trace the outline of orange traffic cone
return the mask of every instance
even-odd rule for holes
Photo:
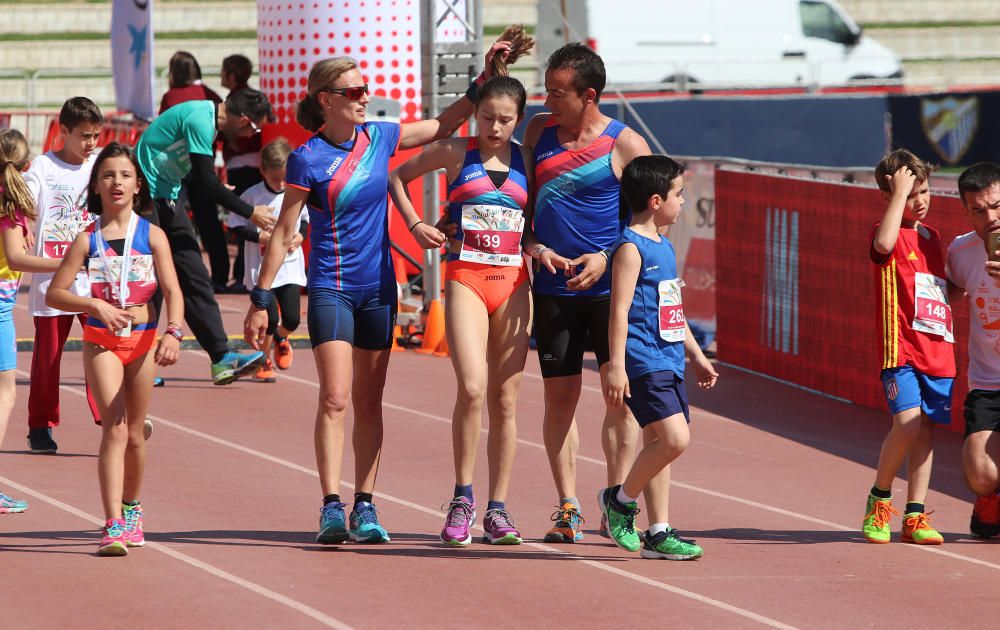
[[[440,300],[436,299],[431,301],[425,325],[422,345],[416,352],[423,354],[433,354],[441,344],[445,334],[444,308]]]
[[[402,329],[400,325],[396,325],[393,330],[393,334],[391,350],[393,352],[398,352],[405,351],[405,348],[399,345],[398,340],[402,335]]]
[[[434,356],[439,357],[450,357],[446,334],[442,339],[441,343],[437,349],[434,353]]]

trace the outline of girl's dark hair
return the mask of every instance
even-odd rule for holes
[[[672,159],[663,155],[647,155],[634,158],[624,169],[621,179],[621,194],[625,207],[633,213],[640,213],[646,210],[649,199],[654,195],[665,197],[670,190],[674,180],[684,172],[684,166]]]
[[[168,65],[168,82],[170,88],[179,88],[191,85],[202,78],[200,66],[193,55],[185,51],[177,51],[170,59]]]
[[[153,208],[147,179],[140,166],[132,148],[126,145],[116,142],[111,142],[101,151],[97,157],[92,170],[88,187],[88,194],[87,203],[89,212],[94,215],[100,215],[103,211],[100,197],[97,191],[97,185],[100,175],[101,164],[107,159],[117,157],[125,157],[129,159],[136,172],[138,189],[133,202],[133,210],[142,216],[148,216]]]
[[[478,98],[477,102],[481,103],[483,99],[493,96],[506,96],[511,98],[517,103],[518,115],[523,115],[526,105],[526,91],[522,83],[517,79],[507,76],[494,76],[487,81],[478,91]]]

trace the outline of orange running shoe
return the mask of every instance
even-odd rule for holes
[[[970,524],[970,532],[974,537],[983,538],[991,538],[1000,534],[1000,497],[995,493],[978,496],[974,504]]]
[[[274,363],[279,370],[288,370],[292,365],[293,353],[291,345],[287,338],[274,344]]]
[[[583,539],[582,525],[585,521],[577,507],[571,503],[564,503],[550,518],[556,523],[544,536],[543,541],[551,543],[574,543]]]
[[[939,545],[943,543],[943,538],[940,533],[930,526],[929,519],[929,513],[921,513],[915,512],[905,514],[903,527],[901,533],[903,542],[924,545]]]
[[[273,365],[271,360],[268,358],[252,376],[252,380],[255,382],[266,383],[272,383],[276,382]]]

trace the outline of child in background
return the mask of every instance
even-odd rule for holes
[[[892,426],[882,445],[874,484],[869,494],[861,533],[872,543],[889,543],[891,538],[890,520],[897,512],[891,505],[891,485],[904,459],[907,463],[908,489],[901,541],[936,546],[944,540],[930,525],[924,507],[932,468],[932,425],[951,423],[951,392],[956,371],[953,330],[943,252],[938,232],[923,223],[930,206],[929,177],[934,168],[903,148],[887,154],[875,168],[876,182],[887,205],[880,222],[875,224],[869,243],[870,256],[875,265],[882,358],[881,382],[892,417]]]
[[[59,114],[61,148],[36,157],[25,175],[25,181],[34,200],[38,216],[35,228],[35,255],[58,262],[65,254],[73,240],[94,221],[87,209],[87,187],[103,122],[102,112],[91,100],[84,97],[73,97],[65,102]],[[52,430],[60,424],[60,370],[63,348],[75,319],[79,318],[81,327],[86,319],[85,314],[65,312],[45,306],[45,296],[53,275],[35,273],[32,278],[29,296],[29,309],[34,319],[35,332],[31,366],[28,405],[29,447],[32,453],[56,453],[57,445],[52,436]],[[80,272],[71,289],[78,296],[88,296],[90,289],[86,273]],[[88,403],[95,421],[100,420],[89,384],[86,389]]]
[[[293,236],[292,244],[271,286],[277,299],[268,307],[268,325],[262,347],[266,360],[252,377],[255,382],[275,382],[274,367],[285,370],[291,367],[293,351],[288,336],[300,325],[301,291],[306,284],[304,258],[301,246],[308,232],[308,210],[303,206],[298,222],[299,232]],[[276,218],[279,214],[284,196],[286,167],[291,148],[285,139],[279,138],[261,149],[261,171],[263,181],[247,189],[240,198],[254,206],[266,205],[272,208]],[[231,212],[228,225],[244,243],[245,270],[244,283],[248,291],[256,285],[263,256],[269,244],[271,232],[259,230],[244,217]],[[272,346],[274,354],[273,362],[270,356]]]
[[[144,545],[143,516],[140,498],[146,455],[143,431],[156,365],[167,366],[176,362],[182,337],[183,301],[165,232],[139,215],[152,212],[148,184],[130,148],[115,142],[104,148],[96,159],[88,188],[88,210],[100,219],[94,230],[77,235],[50,285],[46,302],[53,308],[88,313],[83,336],[84,373],[92,386],[102,420],[102,438],[98,458],[99,479],[106,523],[97,553],[106,556],[128,555],[128,548]],[[89,297],[76,296],[69,290],[80,267],[87,267],[91,288]],[[168,321],[164,335],[157,341],[158,311],[152,300],[158,286],[162,292]]]
[[[692,541],[682,539],[667,521],[670,472],[669,465],[684,451],[690,439],[687,395],[684,383],[685,352],[690,359],[700,388],[712,388],[719,376],[697,344],[684,319],[681,296],[682,281],[678,280],[673,246],[659,231],[677,221],[682,207],[683,167],[667,156],[653,155],[636,157],[625,167],[621,180],[621,195],[633,216],[612,252],[612,286],[609,336],[610,362],[605,395],[609,406],[619,407],[626,402],[642,429],[644,444],[623,484],[600,490],[597,499],[607,520],[609,533],[619,547],[634,552],[641,546],[635,523],[638,495],[644,492],[651,525],[642,542],[642,557],[652,559],[690,560],[702,557],[703,550]]]
[[[21,173],[28,167],[29,153],[27,142],[21,132],[13,129],[0,129],[0,238],[3,244],[0,248],[0,443],[16,399],[15,383],[17,362],[16,338],[12,311],[15,304],[22,272],[47,273],[59,268],[59,260],[41,258],[28,254],[30,239],[29,222],[36,218],[33,199]],[[0,491],[0,513],[22,512],[29,506],[25,502],[14,499]]]

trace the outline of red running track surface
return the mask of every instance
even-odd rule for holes
[[[606,482],[599,436],[602,405],[596,373],[588,369],[578,415],[581,437],[578,489],[588,521],[585,540],[575,545],[540,544],[557,500],[541,441],[542,386],[535,357],[530,355],[518,405],[520,442],[508,506],[527,541],[519,547],[446,547],[437,540],[453,481],[449,419],[455,388],[449,361],[408,352],[393,354],[385,402],[385,444],[375,504],[394,541],[384,546],[344,545],[328,549],[314,543],[321,497],[314,465],[312,429],[317,391],[315,366],[308,350],[296,350],[295,365],[272,385],[242,381],[222,389],[211,385],[205,356],[185,351],[178,365],[162,372],[169,384],[155,391],[150,412],[155,422],[143,495],[148,545],[120,559],[95,557],[101,511],[96,475],[97,429],[91,424],[82,395],[81,353],[68,353],[64,362],[63,423],[55,432],[59,456],[30,455],[25,445],[28,353],[19,354],[18,400],[0,455],[0,488],[32,503],[26,514],[0,516],[0,597],[4,628],[101,627],[129,617],[148,627],[497,627],[761,627],[953,627],[971,624],[997,609],[1000,544],[970,540],[967,531],[971,495],[961,479],[959,436],[939,431],[929,508],[947,544],[928,549],[899,543],[897,518],[893,545],[868,545],[858,531],[887,417],[723,366],[720,384],[712,393],[692,392],[692,445],[674,466],[671,523],[706,549],[699,562],[648,561],[620,550],[595,534],[599,516],[593,496]],[[238,332],[246,297],[222,298],[228,329]],[[479,499],[485,500],[487,478],[484,439],[475,476]],[[30,322],[19,308],[18,331],[30,337]],[[898,503],[905,499],[905,480],[894,485]],[[353,464],[349,452],[343,465],[349,482]]]

